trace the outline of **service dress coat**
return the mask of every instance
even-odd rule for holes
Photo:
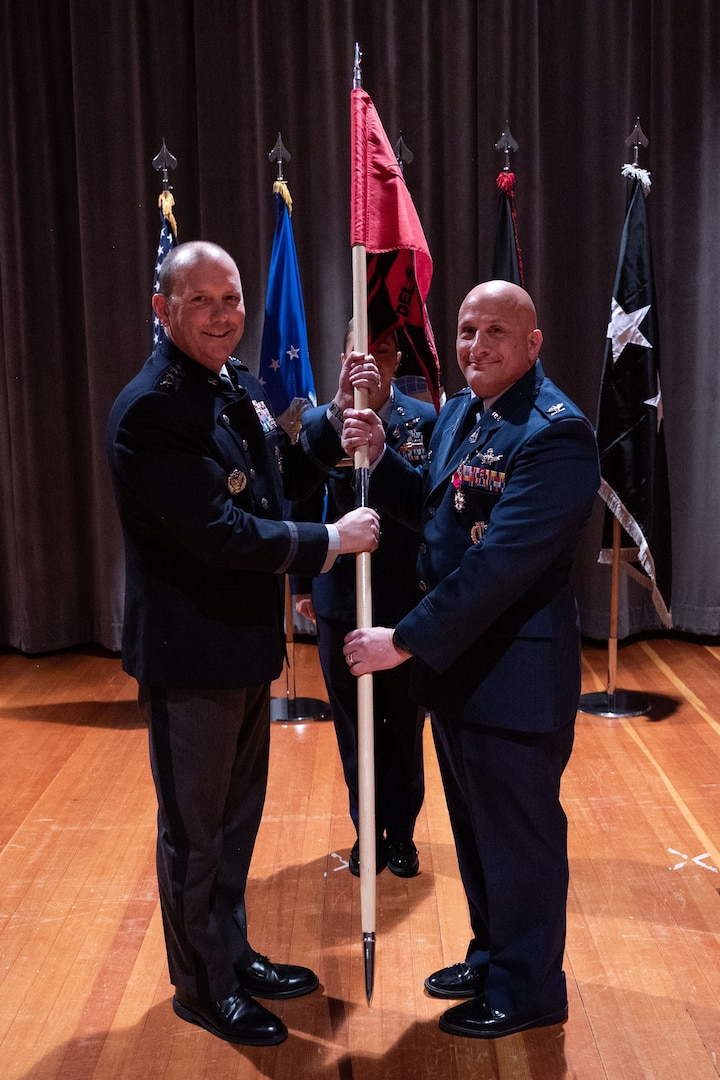
[[[328,550],[327,530],[321,524],[283,521],[283,496],[302,496],[323,478],[342,453],[336,431],[325,417],[305,431],[302,445],[293,446],[272,415],[261,385],[238,360],[227,361],[237,387],[224,389],[222,378],[195,362],[166,340],[158,347],[135,378],[120,393],[109,415],[107,446],[126,550],[126,587],[122,653],[125,670],[146,686],[229,688],[269,682],[281,673],[284,653],[283,616],[283,573],[317,574],[322,569]]]

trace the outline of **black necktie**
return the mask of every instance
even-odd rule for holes
[[[460,442],[465,439],[476,425],[483,411],[483,400],[478,398],[472,397],[469,402],[462,422],[460,426]]]

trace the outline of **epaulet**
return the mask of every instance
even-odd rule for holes
[[[536,409],[550,421],[571,417],[577,417],[581,415],[577,407],[572,401],[561,393],[555,385],[541,385],[534,402]]]
[[[184,370],[182,364],[177,361],[173,361],[165,368],[159,377],[157,385],[160,388],[177,391],[182,383],[184,375]]]
[[[244,371],[248,371],[249,369],[245,363],[239,359],[233,356],[230,356],[229,359],[235,366]]]

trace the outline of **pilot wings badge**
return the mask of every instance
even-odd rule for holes
[[[477,455],[477,456],[482,464],[488,466],[492,465],[503,458],[503,454],[499,455],[495,454],[491,446],[487,450]]]

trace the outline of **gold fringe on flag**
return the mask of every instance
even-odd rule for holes
[[[167,189],[162,191],[159,197],[158,202],[159,207],[170,226],[174,237],[177,239],[177,225],[172,210],[174,203],[174,198],[171,192]]]
[[[286,181],[278,179],[274,182],[273,189],[273,193],[282,196],[288,208],[288,213],[292,215],[292,199]]]

